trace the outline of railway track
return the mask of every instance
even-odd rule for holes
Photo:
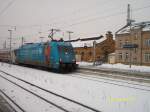
[[[71,104],[78,106],[76,107],[80,107],[78,108],[82,110],[87,110],[84,112],[102,112],[96,109],[91,107],[84,104],[68,98],[53,92],[49,90],[47,90],[38,86],[33,84],[33,83],[28,82],[24,80],[14,76],[11,74],[7,73],[4,71],[0,70],[0,72],[4,74],[5,75],[0,75],[0,77],[8,81],[24,90],[34,95],[42,100],[43,100],[48,103],[52,105],[65,112],[74,112],[76,111],[69,108],[70,109],[63,108],[66,106],[62,105],[64,106],[61,105],[61,106],[56,103],[55,103],[51,101],[50,101],[42,96],[22,86],[14,81],[13,81],[8,78],[11,78],[12,80],[12,78],[26,84],[31,86],[33,88],[34,86],[34,88],[44,92],[48,94],[50,94],[62,100],[66,100],[64,101],[66,102],[73,103]]]
[[[120,70],[118,69],[114,70],[116,69],[102,68],[91,68],[83,67],[79,67],[79,69],[77,70],[83,71],[81,70],[88,71],[96,72],[100,73],[98,72],[102,73],[113,74],[118,74],[119,75],[131,77],[144,78],[150,79],[150,74],[146,72],[131,71],[125,70]]]
[[[25,110],[21,107],[14,101],[4,92],[1,90],[0,89],[0,93],[6,97],[10,102],[22,112],[25,112]],[[8,103],[10,107],[9,108],[7,107],[2,107],[4,108],[8,108],[8,111],[7,109],[3,110],[6,111],[4,110],[11,112],[16,112],[18,111],[14,108]],[[4,103],[5,103],[5,102],[4,101]],[[10,108],[12,109],[9,109]],[[0,109],[0,111],[1,111],[1,110]],[[4,111],[2,111],[2,112],[3,112]]]
[[[93,74],[90,76],[95,75],[93,76],[98,76],[112,78],[119,79],[127,81],[127,80],[132,81],[143,83],[150,83],[150,75],[146,77],[145,78],[145,74],[144,76],[140,75],[141,76],[137,75],[139,76],[134,75],[130,75],[119,73],[121,74],[115,73],[109,73],[98,71],[88,70],[84,69],[80,69],[76,72],[80,73],[89,74]]]
[[[100,74],[99,72],[99,75],[98,75],[93,72],[88,72],[89,73],[85,72],[84,73],[82,72],[77,71],[79,72],[75,73],[73,73],[75,74],[70,76],[73,77],[80,78],[84,79],[94,81],[101,83],[105,83],[114,85],[121,86],[129,88],[137,89],[139,90],[150,91],[150,85],[148,84],[143,84],[132,82],[130,82],[122,80],[117,80],[113,78],[115,77],[111,78],[109,77],[108,79],[107,75],[104,77],[105,76],[101,77],[99,76],[104,75],[105,75],[104,73]],[[92,73],[92,75],[90,74]],[[148,81],[150,81],[149,79]]]

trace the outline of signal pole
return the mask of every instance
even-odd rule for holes
[[[71,33],[74,33],[71,31],[67,31],[67,32],[69,35],[69,40],[71,40]]]

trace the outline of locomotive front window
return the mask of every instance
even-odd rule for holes
[[[73,48],[70,46],[59,46],[58,48],[60,52],[73,52]]]

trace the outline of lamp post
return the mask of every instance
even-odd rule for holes
[[[71,31],[67,31],[67,32],[69,35],[69,42],[71,39],[71,33],[74,33]]]
[[[95,61],[96,51],[95,52],[96,45],[96,41],[94,39],[93,44],[93,66],[95,66],[95,63],[96,59]]]
[[[8,30],[10,34],[10,39],[9,37],[10,41],[10,66],[12,62],[12,50],[11,52],[12,47],[11,45],[12,39],[12,30]]]

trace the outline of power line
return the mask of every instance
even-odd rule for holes
[[[1,15],[13,4],[15,0],[11,0],[7,5],[5,8],[0,11],[0,15]]]
[[[87,23],[92,21],[96,21],[96,20],[105,19],[105,18],[113,17],[114,16],[125,14],[126,12],[118,12],[110,15],[107,15],[107,16],[99,16],[100,17],[91,18],[83,21],[81,21],[74,23],[70,25],[65,26],[64,28],[66,28],[68,26],[69,28],[70,26],[75,26],[75,25],[83,24],[83,23]],[[139,10],[143,10],[143,9],[148,8],[150,7],[150,5],[148,6],[137,8],[134,9],[134,12],[140,11]],[[38,27],[42,25],[34,25],[35,26],[37,27],[38,26]],[[7,25],[1,25],[1,26],[7,26]],[[47,25],[49,25],[47,24]],[[9,26],[9,25],[8,25]],[[32,25],[33,26],[33,25]],[[17,26],[18,27],[18,26]]]
[[[57,16],[50,19],[51,20],[53,20],[65,18],[69,16],[74,15],[78,13],[80,13],[84,11],[86,11],[90,9],[95,8],[97,5],[99,7],[111,2],[115,1],[114,0],[108,1],[110,0],[106,1],[105,1],[99,5],[99,4],[92,5],[94,6],[93,8],[90,3],[90,6],[84,7],[85,8],[80,8],[76,10],[71,12],[68,14],[60,16]]]
[[[126,14],[126,11],[122,12],[118,12],[110,15],[97,17],[88,19],[83,21],[80,21],[76,23],[70,25],[66,25],[69,27],[81,24],[86,23],[93,21],[94,21],[107,18],[119,15]],[[136,11],[142,10],[146,8],[149,8],[150,6],[150,5],[148,6],[147,6],[139,8],[135,8],[133,12],[138,12]]]
[[[126,14],[126,11],[122,11],[124,12],[119,12],[109,15],[105,16],[101,16],[93,18],[88,19],[83,21],[80,21],[76,23],[70,24],[72,25],[68,25],[64,27],[61,28],[66,28],[67,26],[70,27],[77,25],[84,24],[82,23],[87,23],[93,21],[99,20],[112,17],[115,16]],[[140,10],[142,10],[146,8],[149,8],[150,6],[150,5],[148,6],[137,8],[134,9],[134,12],[136,12]]]

